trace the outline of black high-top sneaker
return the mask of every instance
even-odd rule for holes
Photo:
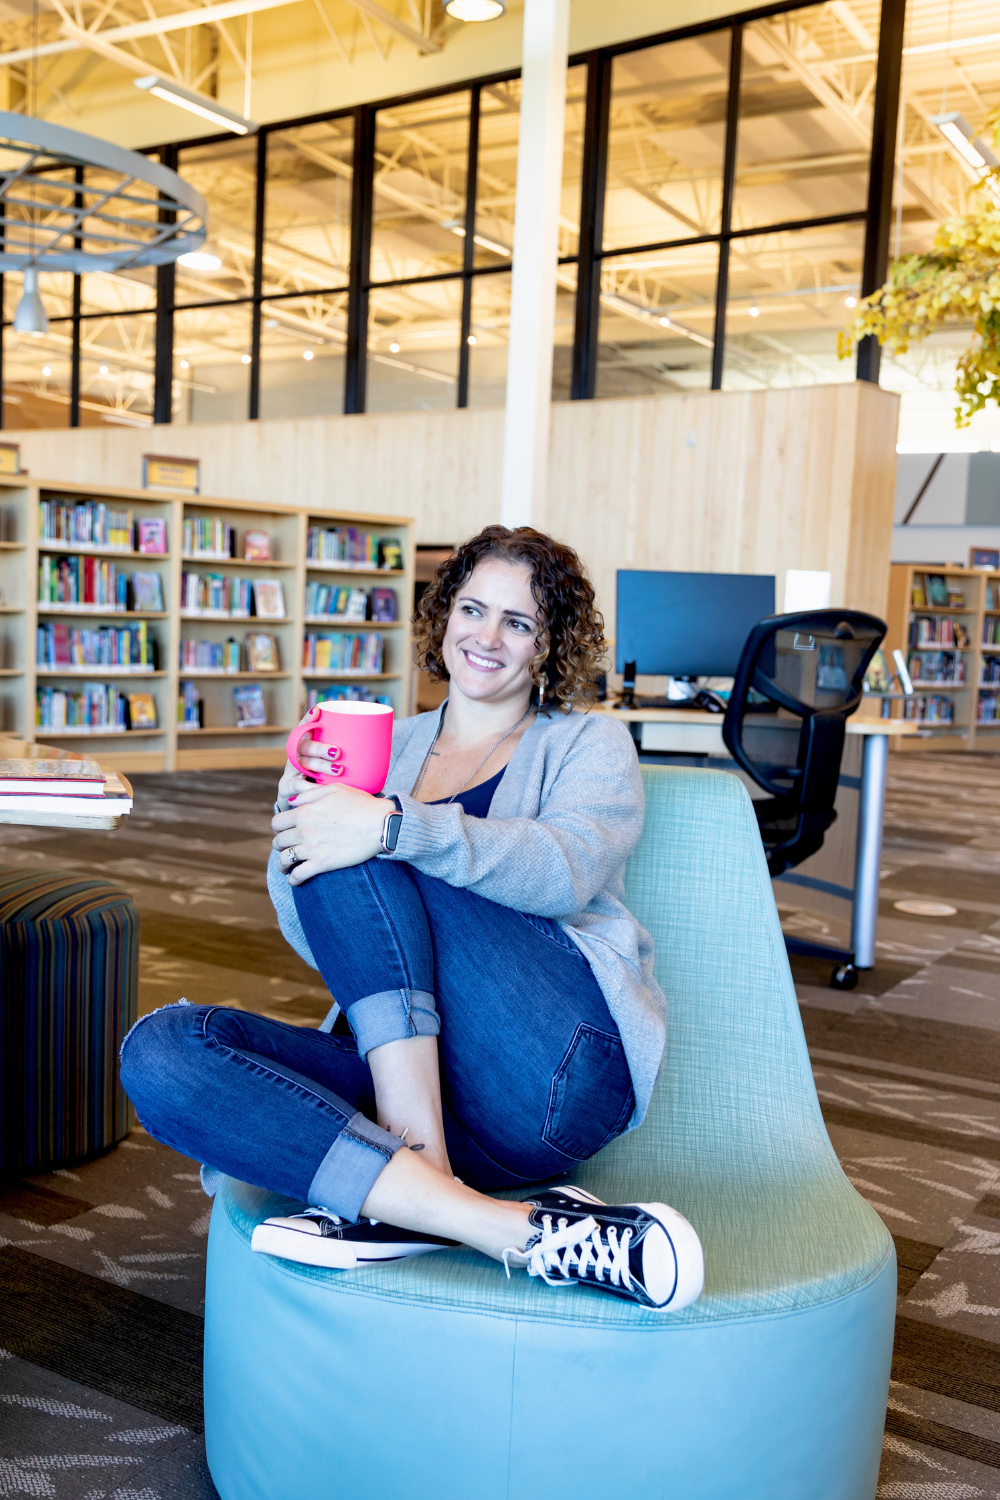
[[[363,1219],[356,1225],[323,1208],[310,1207],[298,1214],[267,1219],[253,1230],[251,1244],[253,1251],[315,1266],[340,1269],[354,1269],[457,1246],[457,1242],[397,1227],[377,1220]]]
[[[555,1187],[524,1201],[532,1205],[529,1221],[534,1229],[524,1250],[505,1250],[503,1260],[509,1277],[511,1266],[523,1266],[530,1276],[542,1278],[549,1286],[585,1285],[600,1289],[651,1310],[674,1311],[690,1305],[700,1296],[704,1281],[703,1251],[698,1236],[689,1222],[677,1211],[660,1202],[607,1207],[585,1190]]]

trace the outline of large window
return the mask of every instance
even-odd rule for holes
[[[175,422],[502,405],[505,398],[521,91],[520,76],[509,73],[415,96],[268,126],[251,138],[215,138],[163,148],[160,156],[202,192],[209,206],[208,249],[218,266],[42,279],[52,326],[47,340],[21,340],[11,329],[19,278],[7,276],[4,300],[4,422],[8,425]],[[552,386],[554,399],[614,398],[711,389],[750,389],[853,379],[854,366],[836,358],[837,333],[876,272],[880,210],[869,191],[872,139],[891,140],[884,84],[879,85],[880,0],[826,0],[617,46],[570,60],[567,83]],[[928,122],[936,105],[921,53],[904,74],[904,132],[896,190],[895,249],[925,245],[937,218],[964,205],[971,174]],[[954,370],[951,345],[893,365],[896,384],[918,384]],[[981,57],[991,67],[995,47],[959,68],[953,85],[975,124],[982,112]],[[935,27],[934,0],[910,0],[911,32],[922,44]]]

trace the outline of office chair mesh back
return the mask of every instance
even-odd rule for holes
[[[834,805],[847,719],[860,704],[864,674],[885,633],[885,623],[859,612],[827,610],[772,617],[758,623],[744,647],[723,729],[724,740],[736,760],[770,796],[754,803],[773,875],[802,860],[821,846],[824,833],[835,819]]]

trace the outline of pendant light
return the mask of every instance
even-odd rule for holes
[[[468,22],[477,22],[493,20],[506,13],[506,0],[446,0],[445,9],[447,14],[457,19]]]
[[[13,327],[16,332],[26,334],[37,338],[46,336],[49,331],[49,321],[39,291],[37,266],[29,262],[23,272],[21,297],[16,310]],[[32,13],[32,53],[30,79],[29,106],[32,116],[36,111],[37,104],[38,26],[38,0],[33,0]],[[35,253],[35,181],[30,178],[29,231],[29,255],[33,260]]]
[[[45,337],[49,331],[49,321],[38,288],[38,272],[36,268],[30,267],[23,272],[23,290],[14,318],[13,327],[16,332],[36,337]]]

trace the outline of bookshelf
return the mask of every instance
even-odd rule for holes
[[[412,609],[414,548],[412,521],[402,518],[313,511],[307,508],[38,480],[25,476],[0,476],[0,730],[94,754],[111,769],[131,772],[282,765],[286,736],[303,715],[309,697],[361,690],[390,700],[398,717],[410,715],[413,677],[408,621]],[[167,551],[159,553],[41,534],[42,502],[49,503],[50,530],[54,502],[93,503],[140,520],[164,523]],[[37,691],[82,695],[93,684],[98,708],[115,693],[148,693],[156,704],[156,729],[36,725]],[[397,619],[393,622],[305,613],[306,583],[313,579],[370,593],[374,587],[393,590]],[[395,570],[306,557],[308,528],[361,532],[378,543],[399,541],[401,567]],[[111,664],[106,652],[121,648],[120,632],[142,628],[157,657],[147,666]],[[379,671],[362,671],[343,663],[343,640],[374,633],[382,636]],[[234,689],[262,687],[267,724],[237,728]],[[247,612],[184,606],[184,575],[213,579],[214,597]],[[105,652],[102,663],[71,665],[39,655],[39,626],[51,652],[65,651],[66,631],[76,631],[76,651]],[[253,670],[245,638],[260,632],[277,642],[277,670]],[[190,539],[209,530],[216,520],[233,529],[234,556],[217,548],[194,550]],[[182,642],[200,642],[202,657],[217,660],[229,642],[229,662],[239,645],[238,669],[204,664],[180,666]],[[136,609],[133,573],[158,575],[162,609]],[[325,637],[336,667],[303,668],[306,635]],[[261,585],[281,585],[285,615],[273,618],[253,613]],[[176,722],[182,683],[191,683],[203,708],[198,726]],[[242,557],[246,531],[268,532],[271,559]],[[43,566],[50,590],[76,590],[76,599],[39,598]],[[102,603],[88,602],[96,586]],[[53,628],[63,632],[57,649]]]
[[[892,718],[917,713],[923,735],[899,738],[896,748],[910,752],[922,749],[1000,750],[1000,571],[931,564],[892,564],[885,652],[901,649],[908,664],[918,702],[914,710],[895,692],[887,701]],[[932,603],[928,578],[941,580],[950,600]],[[922,594],[924,604],[913,602]]]

